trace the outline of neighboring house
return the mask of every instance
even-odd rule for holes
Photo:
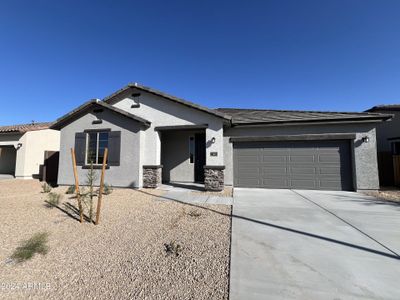
[[[70,149],[75,148],[79,175],[82,181],[91,161],[98,169],[103,159],[104,148],[109,148],[108,168],[105,181],[115,186],[128,187],[155,187],[163,182],[204,182],[206,190],[221,190],[225,184],[238,187],[285,188],[343,190],[377,189],[379,185],[377,165],[375,130],[376,124],[391,117],[383,114],[262,110],[250,109],[210,109],[135,83],[130,84],[102,100],[91,100],[56,121],[51,128],[61,130],[60,160],[58,180],[59,185],[71,185],[74,181]]]
[[[59,138],[60,134],[57,130],[48,129],[52,123],[33,123],[31,124],[25,124],[9,126],[0,126],[0,174],[8,174],[17,178],[26,179],[36,178],[39,177],[40,167],[44,163],[45,151],[59,151],[60,140]]]
[[[392,105],[384,105],[374,106],[366,112],[372,112],[388,114],[394,115],[391,121],[377,124],[377,142],[378,160],[379,174],[381,185],[386,186],[400,185],[400,104],[396,104]]]

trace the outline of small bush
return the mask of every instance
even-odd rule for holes
[[[108,195],[112,193],[113,192],[113,188],[112,185],[110,185],[106,183],[105,182],[103,189],[103,193],[104,195]]]
[[[23,241],[19,247],[17,247],[11,257],[14,260],[18,263],[25,261],[30,259],[37,253],[44,255],[48,253],[49,247],[47,246],[48,238],[48,233],[43,232],[41,233],[37,233],[29,239],[25,241]]]
[[[197,210],[192,210],[187,214],[192,217],[197,217],[201,216],[201,212]]]
[[[183,248],[182,247],[181,245],[173,241],[174,242],[166,243],[164,244],[165,250],[167,256],[171,255],[175,255],[173,256],[178,257]]]
[[[42,185],[42,191],[43,193],[47,193],[51,192],[52,188],[49,184],[45,183]]]
[[[51,208],[59,205],[60,203],[61,198],[61,194],[50,192],[48,195],[48,200],[46,201],[47,205],[47,206]]]
[[[66,194],[74,194],[75,192],[75,186],[69,186],[67,190],[66,189]]]

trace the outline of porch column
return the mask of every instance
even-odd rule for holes
[[[224,173],[225,165],[224,167],[223,146],[223,122],[219,122],[214,124],[209,124],[209,126],[206,130],[206,164],[204,167],[204,182],[205,190],[212,191],[222,191],[224,188]]]
[[[161,183],[161,177],[162,165],[143,165],[143,187],[146,188],[157,188]]]
[[[145,147],[141,147],[143,161],[142,170],[143,188],[157,188],[161,184],[162,180],[162,175],[161,154],[161,133],[151,128],[152,131],[144,132],[143,137]]]

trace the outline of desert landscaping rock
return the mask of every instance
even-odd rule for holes
[[[400,203],[400,189],[396,188],[391,188],[393,189],[385,189],[378,191],[370,191],[364,193],[371,196],[372,196],[384,201],[395,202]]]
[[[5,180],[0,182],[0,223],[0,299],[80,299],[84,298],[111,299],[228,299],[228,287],[230,235],[230,219],[231,207],[223,205],[199,205],[195,207],[171,201],[154,201],[156,195],[163,192],[159,190],[148,190],[144,192],[130,189],[115,189],[113,193],[104,197],[101,219],[98,226],[88,223],[82,224],[57,208],[45,208],[44,203],[46,195],[42,193],[40,184],[36,181]],[[30,260],[19,264],[7,263],[13,252],[22,240],[29,239],[35,232],[49,232],[49,251],[47,255],[36,255]],[[53,189],[53,191],[64,194],[60,207],[65,209],[64,204],[76,205],[73,195],[65,195],[66,186]],[[165,254],[165,244],[172,242],[182,245],[182,249],[178,256]],[[195,217],[190,215],[194,209],[201,214]],[[20,287],[11,289],[12,285]]]

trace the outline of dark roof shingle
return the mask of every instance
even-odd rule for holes
[[[392,104],[388,105],[378,105],[371,108],[367,110],[366,111],[366,112],[383,111],[399,111],[400,109],[400,104]]]
[[[365,112],[361,113],[355,112],[334,112],[312,111],[281,110],[256,109],[217,108],[216,110],[225,114],[232,116],[232,124],[235,125],[264,124],[278,124],[293,123],[300,122],[298,123],[317,122],[337,121],[368,120],[384,120],[389,119],[393,116],[389,115]]]
[[[20,124],[16,125],[0,126],[0,133],[24,133],[30,131],[40,130],[47,129],[54,123],[50,122],[40,122],[40,123]]]

